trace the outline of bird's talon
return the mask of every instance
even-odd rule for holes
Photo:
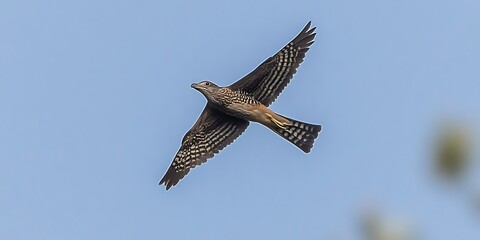
[[[287,130],[286,126],[285,126],[286,124],[281,122],[277,120],[272,116],[270,114],[266,113],[266,114],[271,120],[275,125],[285,130]]]

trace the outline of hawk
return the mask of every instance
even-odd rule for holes
[[[242,134],[248,126],[250,121],[260,123],[299,148],[306,153],[310,152],[314,142],[321,130],[321,126],[298,121],[273,112],[268,107],[278,96],[290,81],[304,58],[306,53],[314,42],[315,32],[315,27],[311,28],[311,22],[308,22],[301,32],[290,42],[274,55],[266,60],[250,73],[228,87],[220,87],[209,81],[204,81],[190,86],[202,93],[207,100],[206,106],[194,125],[183,137],[181,146],[174,158],[169,168],[159,184],[164,184],[167,190],[178,183],[193,168],[205,162],[235,140],[238,136]]]

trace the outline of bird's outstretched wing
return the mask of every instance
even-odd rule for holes
[[[234,141],[238,136],[242,134],[249,124],[249,122],[226,114],[219,111],[207,104],[194,126],[186,133],[182,141],[182,144],[175,157],[171,165],[162,179],[159,184],[164,184],[167,190],[178,183],[191,169],[205,162],[225,147]]]
[[[228,87],[234,90],[242,90],[253,95],[260,102],[267,106],[273,102],[290,81],[300,64],[302,63],[306,53],[313,42],[316,33],[314,33],[315,27],[310,28],[312,22],[308,22],[302,31],[289,43],[273,56],[267,59],[254,70],[244,77],[230,86]]]

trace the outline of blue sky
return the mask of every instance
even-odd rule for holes
[[[439,188],[430,172],[430,148],[434,134],[444,120],[459,120],[471,126],[478,140],[480,116],[480,2],[472,0],[338,1],[106,1],[17,1],[3,0],[0,7],[0,239],[347,239],[359,239],[357,221],[363,206],[373,204],[386,211],[405,215],[424,239],[476,239],[480,236],[479,217],[463,195],[454,190]],[[293,38],[310,19],[317,28],[316,41],[291,83],[272,106],[273,110],[293,118],[322,125],[323,129],[312,152],[307,155],[262,126],[254,124],[235,142],[206,164],[194,170],[174,188],[167,192],[157,184],[169,166],[184,134],[196,120],[205,103],[204,96],[189,87],[191,83],[207,79],[224,86],[238,80]]]

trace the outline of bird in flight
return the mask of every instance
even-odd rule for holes
[[[301,32],[290,42],[274,55],[266,60],[250,73],[228,87],[220,87],[210,81],[204,81],[190,86],[202,93],[207,100],[206,106],[194,125],[183,137],[181,146],[174,158],[169,168],[159,184],[164,184],[167,190],[178,183],[193,168],[205,162],[235,140],[238,136],[242,134],[248,126],[250,121],[260,123],[299,148],[306,153],[310,152],[322,126],[307,123],[288,118],[272,111],[268,107],[277,97],[290,81],[304,58],[309,46],[313,44],[315,35],[315,27],[311,28],[311,22],[308,22]]]

